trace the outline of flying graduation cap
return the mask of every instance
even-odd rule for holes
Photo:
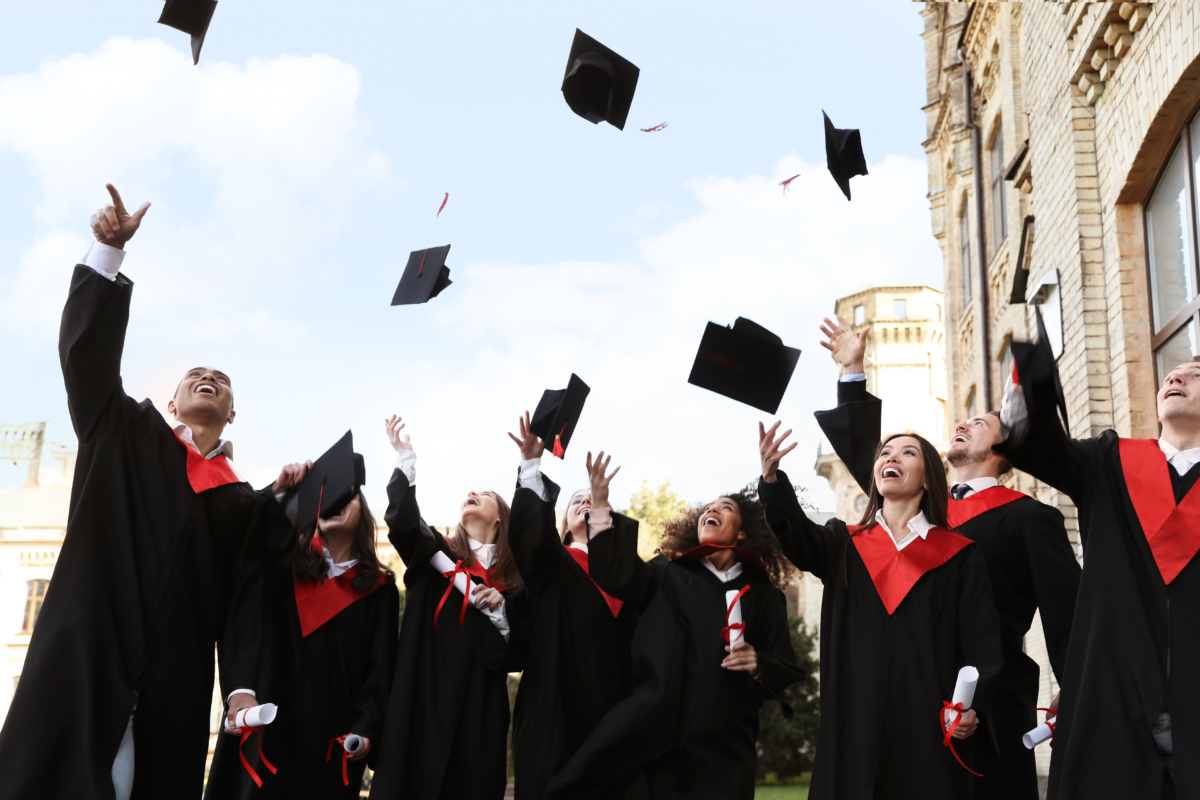
[[[572,45],[561,89],[567,103],[576,114],[595,124],[605,121],[623,131],[632,102],[640,71],[638,67],[577,28]]]
[[[825,138],[828,168],[848,202],[851,198],[849,182],[851,177],[868,174],[865,158],[862,149],[860,132],[856,129],[836,129],[827,114],[823,111],[825,131]]]
[[[365,463],[362,456],[354,452],[352,432],[348,431],[343,437],[314,463],[297,488],[297,531],[303,531],[315,524],[319,515],[322,519],[327,519],[339,513],[365,483]]]
[[[751,320],[739,317],[731,327],[708,323],[689,377],[688,382],[772,414],[776,412],[796,366],[801,350],[784,346],[782,339]]]
[[[1033,398],[1043,392],[1047,384],[1052,382],[1054,395],[1063,426],[1066,431],[1070,430],[1064,394],[1052,346],[1039,308],[1035,305],[1035,314],[1037,326],[1037,339],[1033,343],[1016,341],[1010,342],[1015,372],[1028,409],[1033,408]]]
[[[572,373],[567,388],[560,390],[545,390],[531,419],[530,431],[551,447],[551,454],[562,459],[579,420],[585,401],[591,389],[576,374]]]
[[[449,279],[450,269],[445,264],[451,245],[412,251],[391,303],[391,306],[424,303],[436,296],[453,282]]]
[[[166,0],[158,22],[174,28],[190,35],[194,64],[198,64],[199,55],[209,26],[217,4],[217,0]]]

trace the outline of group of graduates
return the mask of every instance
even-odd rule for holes
[[[1024,639],[1038,611],[1061,694],[1050,704],[1054,725],[1051,798],[1200,797],[1197,751],[1200,577],[1189,565],[1200,546],[1200,502],[1189,493],[1200,471],[1200,362],[1171,371],[1158,394],[1162,439],[1068,438],[1054,360],[1045,342],[1013,345],[1014,367],[1001,410],[956,425],[947,456],[956,476],[951,489],[937,448],[914,432],[880,435],[880,401],[866,392],[863,358],[867,333],[826,319],[823,342],[843,369],[837,408],[817,414],[821,427],[868,497],[862,520],[815,523],[803,510],[780,461],[796,447],[779,423],[758,428],[758,485],[695,507],[666,527],[656,558],[637,556],[638,525],[609,506],[610,457],[586,455],[589,480],[556,516],[559,488],[539,469],[546,445],[525,413],[513,435],[521,459],[513,492],[469,492],[454,530],[439,532],[423,521],[417,498],[416,453],[398,416],[384,424],[398,459],[387,484],[387,536],[405,564],[403,622],[396,576],[380,562],[361,460],[347,448],[345,489],[322,482],[313,514],[305,511],[304,490],[313,462],[286,465],[273,485],[256,492],[235,472],[224,430],[235,418],[231,380],[213,367],[189,370],[166,408],[173,420],[125,394],[119,372],[133,284],[120,267],[149,204],[129,213],[111,185],[112,202],[92,216],[95,241],[73,275],[60,331],[60,356],[79,452],[66,537],[0,740],[0,798],[356,798],[366,765],[374,767],[371,798],[502,798],[507,782],[510,671],[523,673],[510,721],[517,798],[750,798],[754,796],[760,707],[776,701],[803,675],[792,650],[783,588],[804,570],[824,582],[820,646],[821,718],[810,795],[814,799],[1038,797],[1034,757],[1021,736],[1035,726],[1040,668],[1024,653]],[[1087,569],[1080,571],[1060,512],[998,482],[1015,465],[1068,495],[1077,507]],[[215,645],[227,724],[204,786]],[[969,707],[951,702],[958,674],[969,666],[978,679]]]

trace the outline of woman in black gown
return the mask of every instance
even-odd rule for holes
[[[392,690],[371,790],[374,800],[502,799],[507,783],[507,740],[510,716],[507,674],[520,668],[516,647],[510,648],[510,612],[515,617],[524,588],[508,545],[509,507],[496,493],[471,491],[460,508],[460,521],[455,531],[444,537],[421,520],[415,489],[415,453],[398,417],[387,421],[388,436],[399,457],[387,488],[389,539],[405,563],[406,601]],[[456,578],[468,592],[466,597],[455,585]]]

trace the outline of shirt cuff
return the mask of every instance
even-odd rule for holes
[[[400,470],[406,477],[410,486],[415,486],[416,480],[415,471],[416,453],[411,450],[401,449],[397,451],[397,457],[395,467]]]
[[[866,381],[866,375],[864,371],[863,373],[844,374],[839,380],[839,382],[843,382]]]
[[[237,689],[231,692],[226,699],[227,706],[230,702],[232,697],[237,694],[242,693],[248,694],[252,697],[256,699],[256,695],[254,691],[249,689]]]
[[[544,501],[550,501],[540,471],[540,458],[533,459],[523,460],[520,464],[518,482],[521,487],[532,490]]]
[[[125,257],[125,250],[111,247],[95,240],[90,245],[81,262],[109,280],[115,281]]]
[[[495,627],[507,643],[510,636],[510,630],[506,613],[506,602],[502,599],[500,604],[494,609],[490,609],[482,608],[480,609]]]
[[[588,511],[588,536],[589,540],[597,534],[613,527],[610,507],[603,508],[593,508]]]

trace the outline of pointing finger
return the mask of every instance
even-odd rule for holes
[[[124,211],[124,207],[122,199],[114,185],[109,182],[106,187],[113,201],[113,205],[123,211]]]

